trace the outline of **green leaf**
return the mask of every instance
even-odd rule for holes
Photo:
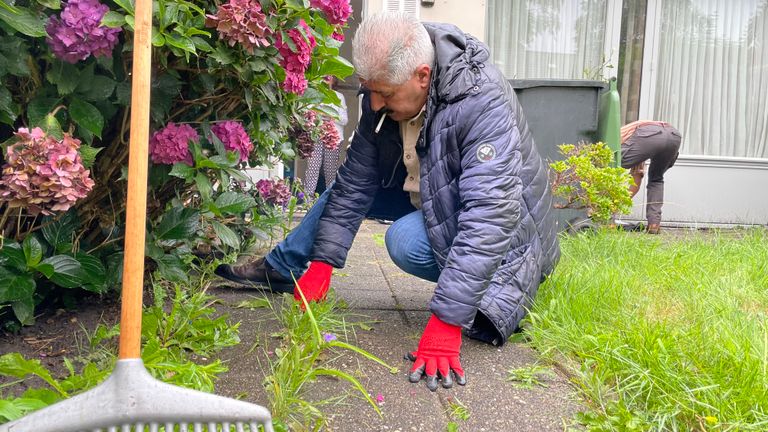
[[[57,285],[66,288],[74,288],[79,287],[83,284],[81,277],[81,265],[79,261],[72,257],[67,255],[56,255],[43,260],[42,262],[53,266],[54,272],[48,279]]]
[[[31,125],[40,125],[44,122],[44,117],[50,113],[59,103],[60,99],[49,98],[45,97],[35,97],[29,104],[27,108],[27,114],[28,120]]]
[[[204,173],[201,172],[196,175],[195,180],[195,184],[203,199],[207,201],[211,198],[212,192],[212,186],[210,181]]]
[[[162,221],[154,228],[154,234],[158,240],[186,240],[193,237],[196,232],[200,227],[199,214],[197,210],[188,208],[178,207],[174,207],[163,215]]]
[[[28,273],[18,274],[11,271],[4,270],[0,270],[0,304],[5,303],[20,301],[27,298],[31,299],[35,293],[36,284],[32,275]]]
[[[178,48],[186,52],[192,53],[192,54],[196,53],[195,43],[188,37],[179,36],[175,34],[165,34],[165,40],[168,45]]]
[[[151,42],[153,46],[157,47],[161,47],[165,45],[165,37],[158,31],[153,27],[152,38]]]
[[[0,19],[12,28],[25,35],[33,37],[42,37],[46,36],[45,25],[45,19],[42,17],[36,16],[26,8],[16,7],[18,13],[14,13],[4,8],[0,8]]]
[[[79,151],[82,161],[84,167],[89,169],[92,167],[96,157],[99,152],[103,150],[103,148],[96,148],[86,144],[81,144]]]
[[[43,408],[49,405],[48,403],[36,398],[14,398],[12,399],[0,400],[0,422],[15,420],[25,415],[30,412]]]
[[[19,108],[17,104],[13,102],[12,96],[10,92],[4,87],[0,86],[0,121],[1,121],[12,126],[18,116]]]
[[[71,249],[73,236],[74,232],[77,227],[76,217],[74,212],[70,211],[60,216],[55,220],[51,221],[52,217],[46,217],[43,221],[41,230],[44,238],[58,253]]]
[[[19,353],[8,353],[0,357],[0,375],[3,375],[18,378],[24,378],[30,375],[39,377],[64,396],[68,395],[61,387],[58,381],[51,376],[49,371],[42,366],[39,360],[27,360]]]
[[[214,49],[207,41],[202,38],[196,36],[192,36],[191,39],[198,50],[205,52],[212,52]]]
[[[80,271],[79,276],[83,283],[83,288],[87,290],[99,293],[103,293],[107,290],[106,281],[106,269],[102,262],[96,257],[92,255],[84,253],[78,253],[74,256],[80,264]]]
[[[134,15],[134,1],[128,0],[113,0],[115,4],[116,4],[131,15]]]
[[[78,85],[81,74],[76,66],[62,61],[55,61],[46,75],[47,80],[52,84],[56,85],[57,89],[59,95],[66,95],[71,94]]]
[[[41,127],[46,133],[58,139],[63,139],[63,131],[59,122],[54,115],[49,114],[44,117]]]
[[[217,236],[222,243],[234,249],[240,249],[240,241],[238,235],[231,229],[218,221],[212,220],[211,223]]]
[[[340,56],[335,56],[325,60],[319,68],[318,75],[321,76],[333,75],[342,78],[349,76],[354,72],[354,66],[346,59]]]
[[[78,92],[82,95],[84,99],[97,102],[104,101],[110,98],[114,92],[116,84],[116,82],[110,78],[102,75],[96,75],[86,80],[81,80],[77,88]]]
[[[34,324],[34,301],[32,297],[28,297],[12,303],[11,307],[18,321],[23,325],[30,325]]]
[[[6,243],[0,251],[0,259],[12,267],[23,272],[27,270],[26,259],[23,249],[18,243]]]
[[[213,52],[209,54],[209,57],[217,61],[222,65],[228,65],[233,63],[234,59],[231,54],[230,50],[226,48],[221,46],[217,46]]]
[[[178,256],[171,254],[166,254],[160,259],[155,261],[158,265],[158,271],[164,279],[174,282],[187,283],[189,282],[186,267]]]
[[[53,275],[54,271],[54,269],[52,265],[44,263],[38,263],[34,268],[36,271],[42,274],[47,278],[49,278]]]
[[[104,119],[98,109],[89,103],[75,98],[70,104],[69,109],[70,116],[72,117],[73,121],[98,137],[101,138],[101,133],[104,126]]]
[[[240,214],[248,210],[256,205],[255,201],[252,197],[235,192],[225,192],[216,199],[215,204],[219,211],[223,213]]]
[[[190,166],[185,163],[180,162],[174,164],[169,174],[169,175],[181,178],[189,181],[192,179],[196,172],[195,168]]]
[[[307,9],[309,6],[308,0],[286,0],[285,5],[290,9],[296,10],[300,10]]]
[[[27,235],[22,244],[27,266],[32,267],[36,266],[42,259],[43,251],[42,245],[40,243],[34,235]]]
[[[108,11],[103,17],[101,21],[101,25],[106,27],[115,28],[122,27],[125,23],[125,16],[119,12],[113,11]]]
[[[61,9],[61,1],[59,0],[36,0],[38,4],[42,5],[50,9],[57,10]]]

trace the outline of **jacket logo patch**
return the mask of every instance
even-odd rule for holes
[[[486,144],[481,144],[478,148],[476,152],[477,159],[481,162],[487,162],[493,159],[496,155],[496,151],[495,147],[491,144],[485,143]]]

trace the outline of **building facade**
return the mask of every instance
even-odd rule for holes
[[[402,10],[418,15],[421,20],[453,23],[487,43],[497,64],[509,79],[618,79],[624,123],[639,119],[666,120],[679,129],[684,137],[678,162],[665,176],[664,222],[673,225],[699,225],[768,224],[768,196],[760,187],[768,182],[768,0],[367,0],[353,0],[352,4],[360,17],[383,10]],[[644,193],[636,195],[632,218],[644,219]],[[348,81],[348,89],[352,90],[356,84]]]

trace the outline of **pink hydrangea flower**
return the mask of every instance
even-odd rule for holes
[[[259,194],[266,202],[280,206],[284,206],[290,201],[291,193],[289,186],[282,180],[275,181],[270,179],[263,179],[256,182],[256,187]]]
[[[321,135],[320,140],[325,148],[329,150],[334,150],[338,149],[341,139],[337,128],[333,120],[329,117],[324,117],[321,126]]]
[[[230,151],[234,151],[239,153],[241,162],[247,161],[250,154],[254,147],[250,138],[241,123],[234,121],[225,121],[214,124],[211,128],[211,132],[223,143],[225,148]]]
[[[340,42],[344,42],[345,41],[345,37],[342,31],[336,31],[331,35],[332,39],[336,40]]]
[[[345,25],[352,12],[349,0],[311,0],[310,5],[314,8],[320,9],[326,16],[328,22],[334,25]]]
[[[286,78],[282,86],[286,91],[301,94],[306,90],[306,81],[304,74],[311,61],[311,55],[312,51],[316,45],[316,41],[308,26],[304,20],[300,20],[299,24],[304,30],[303,34],[299,29],[295,28],[288,30],[287,33],[296,49],[295,51],[291,49],[290,45],[284,41],[279,36],[275,46],[278,50],[281,56],[280,65],[286,70]]]
[[[308,86],[308,82],[303,72],[298,72],[286,71],[286,77],[283,83],[282,88],[287,92],[293,93],[301,95],[305,92]]]
[[[182,124],[178,125],[170,121],[166,127],[154,133],[149,142],[149,154],[153,163],[160,164],[167,164],[171,165],[179,162],[183,162],[191,166],[193,163],[192,156],[189,149],[189,141],[199,141],[199,136],[195,130],[190,126],[186,124]]]
[[[80,199],[86,197],[95,184],[83,165],[79,153],[80,141],[65,133],[62,141],[47,135],[41,128],[34,128],[31,132],[26,128],[20,128],[15,134],[20,140],[7,147],[6,163],[3,167],[3,174],[0,180],[0,200],[8,203],[9,207],[25,207],[31,215],[44,214],[49,215],[59,211],[67,211]]]
[[[56,57],[62,60],[73,64],[86,59],[92,54],[97,57],[102,56],[109,56],[118,41],[118,36],[122,29],[105,27],[100,25],[102,18],[110,10],[107,6],[102,4],[97,0],[69,0],[59,17],[55,16],[51,17],[46,26],[47,36],[46,40]]]
[[[228,41],[230,46],[240,43],[249,53],[254,54],[254,48],[270,46],[270,42],[266,37],[272,33],[266,22],[266,16],[263,12],[259,0],[230,0],[229,3],[221,5],[215,15],[206,15],[206,26],[216,28],[222,38]]]

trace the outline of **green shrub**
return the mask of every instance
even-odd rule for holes
[[[559,146],[560,152],[565,159],[550,163],[552,174],[551,180],[553,193],[556,199],[555,208],[585,209],[588,215],[596,222],[608,222],[614,214],[627,213],[631,210],[632,202],[629,192],[629,186],[633,181],[628,170],[618,167],[611,166],[613,161],[613,153],[604,143],[596,143],[564,144]]]

